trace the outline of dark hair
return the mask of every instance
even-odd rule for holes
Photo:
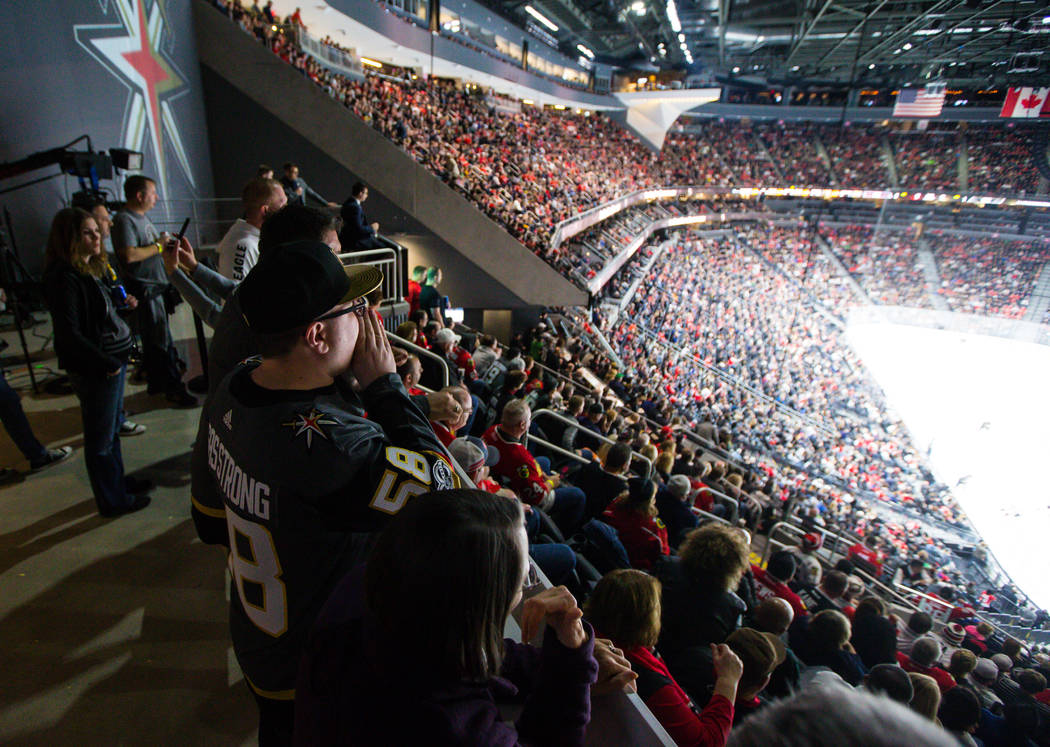
[[[329,211],[303,205],[289,204],[265,218],[261,228],[259,244],[260,259],[274,248],[286,243],[299,240],[310,240],[321,241],[324,234],[330,231],[338,232],[341,227],[341,219]]]
[[[87,258],[78,255],[77,249],[80,245],[82,231],[85,221],[94,219],[90,213],[80,208],[73,207],[60,210],[53,218],[51,225],[45,252],[45,267],[49,268],[57,264],[68,264],[82,274],[100,277],[107,263],[105,252]]]
[[[616,443],[609,448],[605,458],[605,469],[611,472],[621,472],[630,461],[631,457],[631,450],[629,445],[624,443]]]
[[[979,722],[981,717],[981,705],[976,695],[966,687],[954,687],[943,694],[938,716],[943,727],[950,731],[963,731],[967,730]]]
[[[815,652],[839,651],[850,638],[851,632],[850,621],[843,613],[837,610],[828,609],[817,613],[811,619],[809,625],[809,642]]]
[[[357,181],[352,184],[351,191],[351,195],[356,198],[360,194],[368,187],[361,181]]]
[[[1046,688],[1047,682],[1045,677],[1040,673],[1032,669],[1023,669],[1018,672],[1014,678],[1024,691],[1033,695],[1041,692]]]
[[[655,516],[657,512],[651,500],[655,494],[656,485],[652,480],[638,477],[633,477],[628,480],[628,492],[617,500],[623,507],[632,512],[649,516]]]
[[[125,181],[123,188],[126,201],[136,201],[139,193],[145,190],[150,183],[155,183],[153,179],[140,174],[136,174],[128,177]]]
[[[293,168],[298,168],[298,163],[288,161],[283,164],[283,170],[287,171]]]
[[[915,611],[909,618],[907,625],[908,629],[914,633],[921,635],[930,631],[933,626],[933,621],[932,617],[929,613],[921,611]]]
[[[854,619],[870,616],[884,616],[886,611],[885,603],[880,598],[873,596],[868,596],[861,600],[855,608]]]
[[[866,689],[875,694],[884,694],[893,700],[907,705],[911,700],[915,691],[911,680],[906,672],[896,664],[880,663],[870,669],[864,680]]]
[[[769,559],[766,570],[772,576],[776,579],[786,583],[793,578],[797,570],[797,562],[794,555],[785,550],[781,550],[774,553]]]
[[[836,597],[841,597],[845,592],[848,586],[848,575],[840,570],[833,570],[825,574],[821,585],[826,594]]]
[[[375,617],[380,660],[398,674],[419,683],[421,676],[438,680],[486,681],[500,670],[503,651],[503,631],[511,603],[520,588],[524,548],[518,547],[516,532],[523,522],[522,505],[478,490],[460,489],[433,492],[411,499],[383,531],[368,563],[365,578],[366,602]]]
[[[661,584],[656,578],[640,570],[628,569],[619,569],[606,574],[597,584],[585,606],[585,615],[600,635],[611,639],[620,648],[631,648],[637,646],[654,646],[659,636],[661,609]]]
[[[273,167],[267,164],[263,163],[258,165],[256,172],[256,177],[262,177],[268,173],[272,174],[274,171]]]
[[[291,352],[308,327],[304,325],[293,329],[276,333],[264,333],[252,332],[252,338],[255,348],[263,358],[279,358]]]

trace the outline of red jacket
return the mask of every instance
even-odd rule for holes
[[[458,346],[453,346],[448,356],[450,360],[461,373],[462,380],[467,383],[475,381],[478,377],[475,368],[475,364],[470,353]]]
[[[722,695],[715,694],[701,712],[697,714],[689,697],[673,678],[662,659],[650,649],[639,646],[623,650],[625,657],[630,661],[632,668],[638,675],[637,685],[638,693],[652,713],[667,731],[677,745],[686,745],[698,747],[724,747],[733,721],[734,705]]]
[[[409,317],[419,309],[419,296],[421,289],[421,284],[411,279],[408,284],[408,291],[405,299],[409,305]]]
[[[764,569],[752,564],[751,568],[755,579],[755,591],[758,601],[774,597],[783,598],[791,604],[796,619],[808,615],[808,611],[800,597],[786,584],[775,579]]]
[[[500,454],[500,460],[492,468],[493,474],[508,479],[511,488],[523,502],[539,507],[545,510],[550,508],[554,501],[554,491],[550,483],[539,467],[531,453],[519,442],[512,440],[500,431],[498,425],[493,425],[483,434],[483,440],[497,449]]]
[[[603,512],[603,519],[617,530],[618,535],[626,550],[632,567],[645,570],[649,570],[661,555],[669,555],[670,551],[667,530],[660,518],[641,514],[625,507],[623,504],[614,502]]]
[[[956,682],[950,673],[939,667],[927,667],[921,666],[912,661],[910,657],[902,652],[896,654],[898,662],[902,669],[908,672],[913,672],[927,675],[933,678],[937,683],[941,691],[942,695],[956,686]]]

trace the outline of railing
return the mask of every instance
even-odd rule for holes
[[[149,216],[150,220],[158,230],[176,234],[186,218],[190,218],[190,224],[187,230],[187,237],[195,248],[208,248],[218,242],[232,223],[243,214],[242,201],[240,197],[202,199],[194,198],[176,198],[159,200]]]
[[[308,33],[300,26],[295,27],[296,42],[300,48],[323,64],[348,77],[359,80],[364,77],[362,64],[355,50],[344,51],[333,46],[325,44]]]
[[[560,414],[545,408],[533,412],[534,419],[544,416],[554,419],[576,428],[584,428],[578,422]],[[646,466],[644,477],[649,480],[652,476],[654,471],[652,461],[639,453],[632,450],[632,462],[636,459],[644,463]],[[592,437],[610,445],[616,445],[616,441],[602,434],[586,429],[588,437]]]
[[[442,372],[443,387],[449,386],[450,379],[448,362],[442,357],[437,355],[431,351],[421,347],[411,342],[397,336],[389,330],[385,330],[386,335],[391,344],[408,349],[418,355],[421,355],[435,361],[440,365]]]
[[[384,301],[401,301],[405,295],[405,290],[402,286],[400,269],[402,265],[400,254],[397,250],[390,248],[373,249],[344,253],[337,255],[344,265],[357,264],[368,264],[376,267],[383,272],[383,279],[382,288]]]
[[[946,624],[950,614],[955,605],[928,594],[897,583],[896,588],[902,591],[906,598],[910,599],[917,609],[929,613],[934,619]]]

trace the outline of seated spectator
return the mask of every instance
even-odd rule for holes
[[[541,468],[541,462],[528,451],[523,442],[527,435],[531,419],[531,410],[523,400],[513,399],[503,408],[500,421],[485,432],[483,440],[500,451],[500,459],[494,470],[494,474],[505,480],[523,502],[536,506],[547,512],[565,535],[570,535],[580,526],[585,510],[586,498],[583,492],[575,486],[562,485],[560,477]],[[542,463],[549,469],[549,462],[544,459]]]
[[[955,680],[943,669],[937,666],[941,651],[940,645],[935,637],[925,636],[916,640],[909,655],[898,652],[897,657],[898,662],[902,668],[909,672],[916,672],[929,675],[937,682],[943,694],[956,686]]]
[[[598,518],[611,503],[627,489],[627,481],[625,477],[631,458],[631,451],[629,445],[618,443],[609,448],[603,461],[592,461],[585,465],[573,475],[573,481],[587,496],[586,518]]]
[[[818,588],[812,589],[801,589],[799,593],[807,608],[814,613],[828,609],[840,610],[839,602],[848,588],[848,575],[840,570],[833,570],[823,575]]]
[[[861,683],[867,671],[859,657],[849,643],[851,632],[850,622],[843,613],[835,610],[826,610],[818,613],[801,626],[792,629],[792,646],[804,663],[811,667],[825,668],[835,673],[852,686],[856,686]]]
[[[406,504],[380,536],[366,569],[356,568],[338,584],[318,617],[302,659],[296,695],[296,742],[303,744],[457,744],[486,745],[518,742],[582,744],[590,713],[590,688],[597,675],[593,632],[564,586],[545,590],[525,601],[520,622],[524,641],[544,631],[542,649],[502,638],[506,618],[519,602],[530,575],[521,505],[477,490],[440,491]],[[516,690],[526,696],[525,707],[515,725],[505,723],[494,700]]]
[[[474,362],[469,352],[459,345],[462,338],[451,329],[446,327],[437,331],[433,340],[435,352],[441,355],[448,361],[450,370],[450,379],[456,379],[458,383],[463,383],[468,385],[477,379]]]
[[[982,708],[1000,712],[1003,705],[1001,700],[994,692],[993,687],[998,680],[999,672],[998,667],[990,659],[982,658],[977,658],[975,667],[965,684],[979,699]]]
[[[396,328],[395,335],[413,344],[420,345],[420,334],[418,325],[412,321],[405,321]]]
[[[774,596],[759,603],[751,614],[751,627],[763,633],[768,633],[783,639],[794,619],[794,613],[788,601]],[[785,659],[772,673],[766,691],[771,697],[788,697],[799,689],[803,664],[790,648],[785,647]]]
[[[431,427],[446,448],[456,437],[457,433],[462,430],[465,434],[468,430],[466,427],[470,420],[473,412],[473,405],[470,393],[463,386],[451,386],[442,391],[449,391],[460,406],[457,412],[444,420],[430,420]]]
[[[948,672],[959,685],[963,684],[975,669],[977,665],[977,657],[972,652],[965,649],[957,649],[952,655],[947,667]]]
[[[615,529],[628,554],[632,567],[650,570],[659,558],[670,554],[666,527],[657,515],[655,503],[656,485],[652,480],[635,477],[628,481],[628,491],[617,498],[603,513],[603,520]]]
[[[737,697],[735,702],[734,727],[768,702],[759,696],[768,684],[773,671],[785,661],[786,646],[777,636],[745,627],[735,631],[728,636],[726,643],[740,658],[743,669],[737,689]]]
[[[425,394],[425,392],[417,386],[422,375],[422,367],[419,357],[413,354],[407,354],[397,368],[397,373],[402,380],[406,389],[410,395],[416,395]]]
[[[910,705],[914,692],[911,675],[895,664],[878,664],[865,675],[862,686],[864,690],[877,695],[882,694],[895,701],[906,705]]]
[[[712,746],[725,744],[733,721],[734,705],[744,665],[728,646],[711,644],[713,667],[714,692],[699,714],[690,698],[674,679],[667,666],[653,647],[659,638],[661,616],[660,599],[660,582],[653,577],[633,569],[611,571],[598,583],[585,607],[585,617],[595,628],[597,634],[610,638],[615,646],[620,647],[638,675],[637,692],[649,709],[678,745]]]
[[[932,677],[911,671],[908,675],[913,688],[913,695],[909,705],[914,711],[938,724],[937,714],[941,699],[941,693],[937,683]]]
[[[795,558],[789,551],[778,551],[771,556],[765,569],[753,564],[751,569],[755,579],[755,589],[756,597],[760,600],[775,596],[785,599],[790,603],[797,619],[808,615],[805,605],[797,594],[789,588],[788,583],[794,576],[797,566]]]
[[[977,656],[981,656],[988,650],[987,639],[994,632],[994,628],[989,624],[984,622],[980,622],[975,625],[971,625],[965,626],[966,637],[963,643],[963,647],[974,652]]]
[[[788,548],[796,557],[797,569],[794,578],[789,586],[797,592],[803,588],[811,588],[819,585],[823,575],[822,566],[814,554],[822,545],[822,536],[813,532],[803,535],[799,548]]]
[[[947,692],[942,692],[942,700],[937,713],[942,727],[954,737],[960,744],[974,746],[978,744],[971,735],[977,728],[981,719],[981,708],[980,703],[976,695],[966,688],[955,687]]]
[[[494,335],[483,334],[479,339],[478,347],[473,356],[476,372],[479,377],[484,377],[489,368],[496,359],[500,357],[500,348],[497,340]]]
[[[885,615],[885,604],[880,598],[872,596],[864,598],[857,606],[852,624],[851,642],[867,669],[882,663],[891,664],[896,663],[896,627]]]
[[[917,610],[910,615],[906,624],[897,634],[897,651],[909,652],[912,646],[917,639],[925,635],[931,631],[933,626],[933,620],[929,613]]]
[[[940,634],[942,645],[942,654],[939,661],[941,667],[947,668],[953,656],[960,648],[965,639],[965,629],[960,625],[956,623],[948,623],[941,629]]]
[[[689,509],[690,499],[690,480],[685,474],[673,474],[665,485],[657,489],[656,504],[660,516],[667,526],[669,541],[672,548],[677,548],[687,533],[698,526],[699,522],[698,517]]]
[[[1003,715],[999,716],[988,711],[983,711],[980,724],[974,735],[986,747],[1036,747],[1036,739],[1041,739],[1042,744],[1046,742],[1048,726],[1046,722],[1047,713],[1040,714],[1040,707],[1033,701],[1027,700],[1004,707]]]

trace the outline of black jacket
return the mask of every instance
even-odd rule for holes
[[[45,296],[53,321],[54,345],[60,368],[89,378],[103,376],[121,367],[125,359],[107,353],[101,348],[108,315],[116,313],[106,297],[106,292],[95,278],[77,272],[71,265],[63,263],[54,265],[46,270],[43,279]]]
[[[678,558],[670,557],[662,560],[653,570],[662,583],[662,626],[658,644],[658,648],[673,671],[672,661],[676,652],[692,646],[706,647],[710,643],[723,643],[728,635],[739,627],[741,616],[745,610],[745,603],[735,594],[696,583],[687,577]]]
[[[341,242],[347,245],[346,249],[351,249],[359,242],[374,238],[376,232],[367,221],[363,208],[359,201],[351,197],[344,202],[340,212],[343,222],[343,226],[340,238]]]

